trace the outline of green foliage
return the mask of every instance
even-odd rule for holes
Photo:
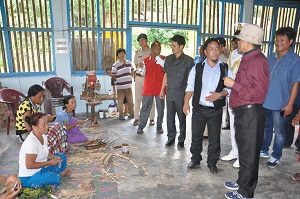
[[[186,44],[188,44],[188,39],[189,41],[188,34],[188,30],[170,29],[151,28],[144,32],[143,33],[147,34],[148,38],[148,43],[150,44],[156,40],[160,42],[161,42],[162,45],[167,46],[171,43],[171,38],[176,34],[184,36],[186,40]],[[133,41],[133,49],[136,49],[140,48],[138,43],[136,39],[141,32],[135,31],[134,30],[132,35]],[[187,48],[187,45],[186,46]]]

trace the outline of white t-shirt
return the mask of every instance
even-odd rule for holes
[[[42,145],[35,135],[31,132],[24,142],[23,143],[20,150],[19,157],[19,177],[28,177],[33,175],[41,170],[41,168],[37,169],[27,169],[26,166],[26,154],[37,154],[37,156],[35,162],[46,162],[48,157],[49,150],[48,149],[48,144],[47,137],[46,135],[42,135],[42,136],[44,140],[44,145]]]

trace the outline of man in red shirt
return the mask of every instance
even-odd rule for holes
[[[164,115],[164,105],[165,107],[164,99],[159,98],[162,83],[164,75],[164,72],[162,72],[163,66],[163,61],[166,56],[160,55],[161,49],[161,45],[157,40],[151,44],[151,51],[150,55],[143,60],[144,64],[140,66],[142,73],[145,77],[144,81],[144,85],[142,95],[142,107],[140,111],[140,121],[137,132],[139,134],[143,133],[143,128],[146,126],[148,117],[149,117],[153,102],[154,97],[156,101],[156,107],[158,115],[157,116],[157,133],[163,134],[162,124]]]

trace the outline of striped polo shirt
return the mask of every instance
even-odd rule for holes
[[[132,72],[134,69],[134,67],[132,63],[128,60],[126,60],[125,65],[122,61],[121,63],[119,60],[112,66],[112,75],[116,75],[116,84],[117,90],[132,88]]]

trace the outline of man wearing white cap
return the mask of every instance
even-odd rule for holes
[[[224,84],[232,89],[229,103],[235,115],[235,135],[239,153],[239,158],[240,166],[238,174],[238,178],[236,182],[225,182],[225,187],[233,191],[225,194],[226,198],[234,199],[253,198],[258,179],[259,157],[264,135],[265,119],[265,112],[262,105],[265,99],[267,94],[270,75],[268,62],[266,58],[263,54],[260,49],[263,40],[264,30],[257,25],[249,24],[245,24],[242,29],[239,35],[235,36],[240,40],[238,44],[238,48],[243,54],[236,78],[234,80],[228,77],[224,77]]]

